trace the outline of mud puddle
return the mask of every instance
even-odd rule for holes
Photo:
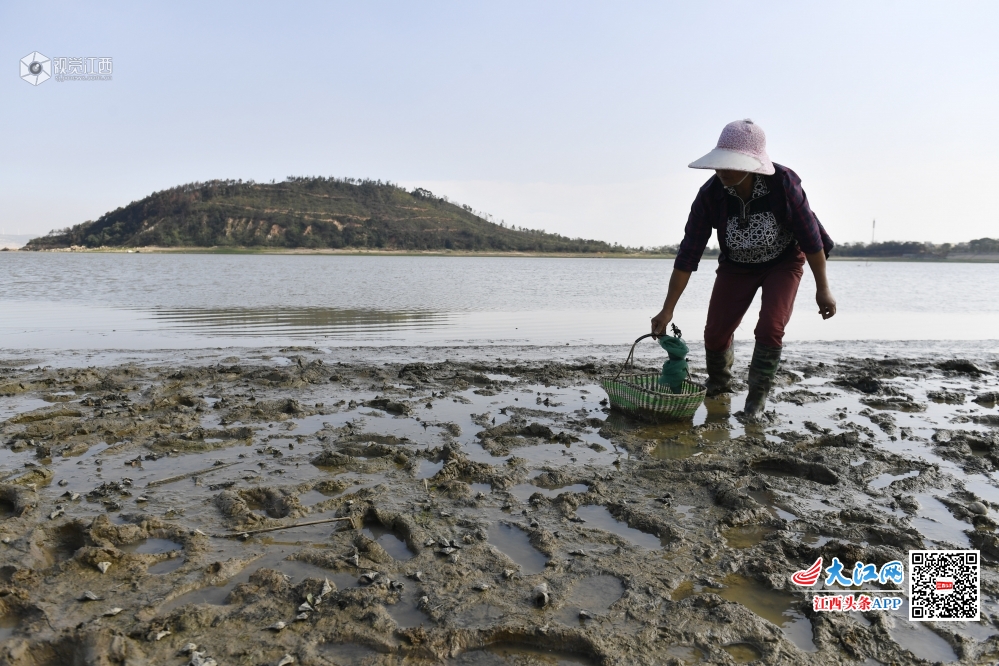
[[[583,625],[587,622],[601,617],[609,610],[611,606],[621,598],[626,588],[619,578],[609,575],[598,575],[584,578],[575,583],[564,605],[557,615],[559,621],[569,626]]]
[[[527,500],[536,493],[540,493],[543,497],[553,498],[565,493],[586,493],[588,489],[587,484],[564,484],[549,488],[540,487],[530,483],[513,485],[508,491],[522,502]]]
[[[800,595],[773,589],[752,579],[733,573],[722,581],[725,587],[716,592],[724,598],[742,604],[758,615],[778,626],[797,647],[807,652],[816,652],[817,650],[812,638],[813,631],[811,621],[804,615],[802,608],[805,603]]]
[[[367,523],[361,532],[377,543],[392,557],[396,560],[403,561],[411,559],[414,555],[404,541],[395,532],[375,523]]]
[[[599,505],[586,505],[576,508],[576,514],[589,527],[605,531],[621,537],[637,546],[651,550],[658,550],[664,547],[663,541],[659,536],[650,534],[631,527],[626,523],[615,518],[606,507]]]
[[[498,523],[489,528],[488,541],[515,562],[521,568],[521,572],[525,575],[532,575],[542,572],[546,565],[548,558],[533,546],[527,534],[519,528],[508,524]]]
[[[183,545],[172,540],[157,538],[148,538],[138,542],[121,546],[121,550],[126,553],[164,555],[168,555],[168,558],[153,564],[146,569],[147,573],[162,575],[173,571],[181,567],[186,561],[183,555]]]
[[[950,644],[942,637],[929,628],[926,623],[907,621],[908,611],[907,601],[903,601],[903,605],[893,623],[889,625],[888,632],[892,639],[919,659],[923,659],[930,662],[937,662],[950,663],[958,660],[958,656]]]
[[[538,648],[524,645],[498,644],[483,649],[468,652],[447,661],[447,664],[455,666],[515,666],[527,665],[548,666],[595,666],[596,662],[585,656],[557,650]]]

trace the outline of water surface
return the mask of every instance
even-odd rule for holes
[[[524,344],[533,345],[621,344],[642,334],[661,305],[672,266],[671,260],[498,257],[44,253],[0,253],[0,312],[0,333],[7,349],[145,349],[283,345],[306,342],[331,346],[354,345]],[[982,284],[999,284],[999,264],[968,264],[842,261],[829,263],[830,280],[839,304],[839,315],[825,323],[815,314],[814,283],[806,270],[787,335],[787,340],[968,340],[995,339],[999,328],[999,302]],[[713,260],[706,260],[692,278],[677,311],[677,322],[691,341],[700,339],[713,277]],[[750,340],[755,321],[748,316],[735,337]]]

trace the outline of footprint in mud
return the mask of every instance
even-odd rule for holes
[[[749,663],[754,662],[762,658],[762,652],[757,648],[751,644],[747,643],[737,643],[728,645],[722,647],[732,658],[737,663]]]
[[[624,584],[617,577],[610,575],[597,575],[584,578],[575,583],[566,602],[557,615],[557,619],[564,624],[571,626],[584,623],[587,619],[579,614],[584,610],[593,616],[599,616],[605,614],[613,604],[621,598],[625,590]]]
[[[0,520],[4,520],[16,516],[15,503],[1,496],[0,497]]]
[[[0,646],[8,639],[12,637],[14,633],[20,625],[20,619],[16,614],[0,615]]]
[[[49,564],[54,564],[71,559],[80,548],[88,545],[88,538],[87,531],[80,525],[76,523],[67,523],[57,528],[51,539],[52,545],[43,549]]]
[[[521,501],[527,501],[534,493],[539,493],[548,498],[554,498],[563,493],[586,493],[590,487],[584,484],[569,484],[552,488],[543,488],[530,483],[523,483],[512,486],[507,490]]]
[[[263,568],[272,569],[288,576],[294,581],[310,577],[320,579],[329,578],[340,590],[357,586],[357,576],[351,573],[335,573],[309,563],[291,559],[289,553],[283,550],[269,552],[245,565],[239,572],[217,585],[210,585],[187,592],[169,601],[162,607],[161,612],[165,613],[185,605],[194,604],[225,605],[230,593],[238,584],[247,582],[253,573]]]
[[[665,652],[668,656],[677,660],[684,664],[699,664],[704,658],[704,653],[698,648],[690,646],[673,646],[666,649]]]
[[[761,459],[754,462],[751,468],[765,474],[781,477],[795,477],[827,485],[836,485],[839,481],[838,475],[829,468],[819,463],[814,463],[788,457],[776,456]]]
[[[812,639],[813,632],[811,622],[800,609],[805,599],[796,594],[774,589],[770,586],[749,578],[735,574],[731,574],[722,581],[725,587],[715,592],[726,599],[743,605],[759,616],[780,627],[787,638],[805,652],[814,652],[818,650]],[[759,654],[753,660],[760,658]]]
[[[523,530],[507,524],[497,523],[490,528],[488,541],[509,557],[521,567],[521,573],[525,575],[531,575],[539,573],[545,568],[548,558],[531,544],[528,536]]]
[[[651,550],[657,550],[664,548],[664,539],[631,527],[627,523],[617,520],[606,507],[599,505],[584,505],[576,508],[576,514],[589,527],[599,529],[619,536],[638,546]]]
[[[897,471],[893,473],[891,472],[881,474],[874,478],[868,483],[868,487],[872,489],[879,490],[890,486],[893,482],[904,479],[918,476],[920,472],[919,469],[905,472]]]
[[[546,666],[595,666],[598,662],[587,656],[578,654],[520,644],[497,644],[478,650],[466,652],[446,662],[447,666],[509,666],[525,664],[538,664]]]
[[[386,552],[396,560],[406,561],[414,557],[414,553],[410,551],[405,541],[397,536],[395,532],[377,523],[368,522],[361,530],[363,534],[380,545]]]
[[[140,554],[170,554],[170,558],[153,564],[147,568],[147,573],[161,575],[171,572],[181,567],[187,561],[183,554],[183,545],[167,539],[155,538],[149,538],[138,542],[121,546],[121,550],[127,553]]]
[[[766,540],[768,536],[776,532],[776,528],[767,526],[757,525],[743,525],[726,529],[722,531],[722,535],[728,547],[736,549],[747,549],[755,546]]]

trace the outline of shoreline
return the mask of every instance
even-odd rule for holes
[[[0,251],[54,253],[154,254],[203,254],[276,255],[385,256],[470,257],[574,258],[615,259],[675,259],[676,254],[630,253],[609,253],[605,252],[579,253],[528,252],[429,250],[424,251],[410,250],[368,250],[362,249],[292,248],[220,247],[164,247],[152,246],[137,248],[111,247],[89,248],[82,247],[29,250],[22,248],[4,248]],[[941,258],[836,256],[835,251],[828,261],[930,263],[999,263],[999,254],[959,255]],[[713,259],[718,256],[705,254],[703,259]]]

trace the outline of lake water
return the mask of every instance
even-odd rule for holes
[[[672,260],[502,257],[155,254],[97,254],[0,252],[0,348],[11,350],[48,349],[165,349],[316,344],[321,346],[550,345],[621,345],[646,332],[665,295]],[[999,264],[971,264],[840,261],[828,264],[831,284],[839,305],[839,315],[825,323],[816,313],[813,282],[807,269],[786,340],[892,340],[999,340]],[[715,260],[705,259],[677,308],[676,321],[689,341],[701,340]],[[750,341],[757,304],[735,336]]]

